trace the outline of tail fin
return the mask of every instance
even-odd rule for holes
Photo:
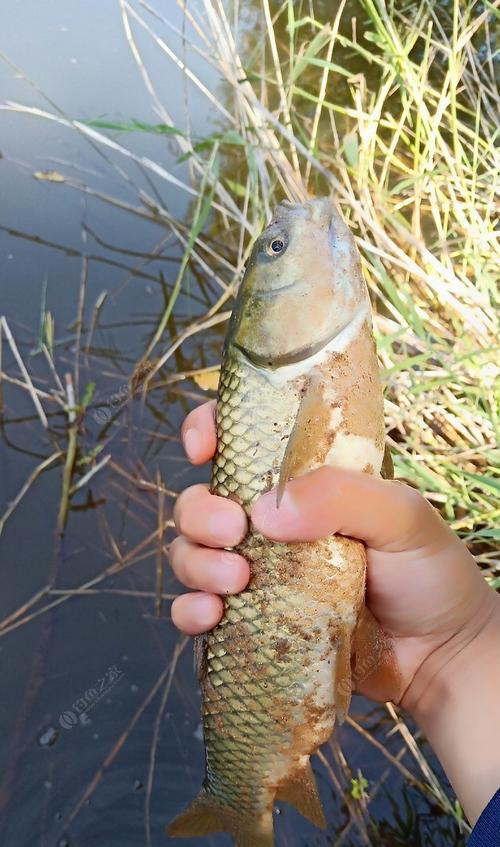
[[[222,813],[218,806],[207,794],[203,788],[200,793],[188,807],[175,818],[167,827],[167,832],[170,836],[179,837],[185,837],[202,836],[225,830],[225,824]]]
[[[272,831],[269,833],[246,832],[236,836],[235,843],[236,847],[274,847],[274,835]],[[272,824],[272,817],[271,819],[271,826]]]
[[[271,809],[261,817],[248,820],[243,819],[233,810],[219,804],[215,798],[202,789],[197,798],[167,826],[167,834],[173,837],[187,837],[202,836],[217,832],[228,832],[235,840],[236,847],[274,847],[273,822]]]

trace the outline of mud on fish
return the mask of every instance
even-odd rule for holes
[[[224,599],[225,614],[217,627],[195,643],[198,675],[202,692],[206,771],[200,795],[168,826],[170,836],[200,836],[219,831],[229,832],[238,847],[270,847],[274,844],[273,803],[278,800],[290,803],[319,828],[326,824],[309,757],[330,736],[335,722],[343,720],[350,704],[353,653],[370,649],[364,607],[366,557],[363,543],[338,535],[312,543],[276,544],[251,529],[237,550],[247,558],[252,576],[245,592]],[[300,205],[280,204],[271,222],[256,241],[236,301],[224,347],[216,414],[218,443],[212,474],[212,492],[238,501],[248,513],[257,497],[277,485],[279,498],[288,479],[324,465],[356,469],[369,474],[380,474],[384,458],[383,402],[367,292],[354,239],[331,200],[323,198]]]

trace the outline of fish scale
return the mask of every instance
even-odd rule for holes
[[[284,585],[278,581],[284,569],[290,571],[290,546],[271,542],[251,531],[237,550],[251,563],[251,590],[224,599],[225,613],[220,623],[206,638],[206,678],[202,683],[204,698],[204,729],[207,751],[207,785],[217,801],[248,813],[250,802],[256,815],[265,813],[276,787],[265,782],[277,768],[292,743],[296,722],[293,705],[298,709],[304,688],[304,666],[309,654],[310,675],[314,676],[314,663],[321,660],[318,644],[311,637],[315,630],[316,605],[311,606],[311,616],[304,621],[304,598],[293,590],[293,571]],[[236,356],[227,354],[222,364],[217,415],[218,449],[213,463],[212,492],[238,499],[248,511],[255,498],[277,483],[287,438],[286,427],[276,425],[273,418],[293,422],[300,399],[299,386],[292,386],[285,399],[282,390],[275,389],[253,368]],[[305,637],[300,638],[294,622],[300,607]],[[253,423],[241,424],[242,418]]]
[[[201,690],[206,760],[205,780],[199,796],[168,828],[173,836],[204,835],[222,830],[231,833],[237,847],[273,847],[273,811],[274,800],[288,801],[319,827],[325,823],[308,757],[330,736],[336,717],[346,714],[351,690],[351,642],[363,605],[366,559],[363,544],[338,535],[310,543],[279,544],[264,537],[251,527],[237,551],[249,562],[251,580],[243,593],[223,598],[224,614],[218,626],[196,641],[196,659]],[[217,402],[217,450],[213,461],[211,491],[240,503],[249,516],[256,498],[292,477],[329,462],[378,474],[383,456],[382,398],[369,315],[369,303],[352,237],[329,199],[298,206],[281,206],[253,249],[226,337]],[[274,256],[274,247],[285,253],[281,259]]]
[[[248,508],[259,495],[277,481],[286,438],[289,433],[273,425],[273,415],[277,421],[284,412],[291,419],[299,401],[291,397],[284,402],[282,392],[273,389],[261,374],[237,356],[227,353],[224,357],[221,369],[217,415],[217,434],[218,446],[212,469],[212,491],[223,496],[232,496]]]

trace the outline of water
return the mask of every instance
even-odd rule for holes
[[[1,540],[0,622],[39,594],[38,600],[5,622],[0,643],[2,706],[0,713],[0,844],[4,847],[119,847],[165,844],[164,824],[197,793],[203,768],[198,699],[190,649],[171,625],[165,596],[160,617],[155,612],[156,569],[165,568],[162,589],[166,596],[178,590],[168,570],[164,549],[173,534],[170,526],[159,540],[157,518],[159,500],[168,519],[173,497],[158,492],[158,483],[170,492],[207,477],[207,471],[191,469],[184,460],[177,434],[184,414],[206,396],[192,380],[167,381],[142,401],[140,391],[130,400],[123,388],[155,327],[178,268],[182,249],[166,227],[96,197],[95,192],[139,208],[139,191],[155,198],[178,220],[189,219],[192,197],[110,149],[102,157],[83,136],[54,121],[0,111],[0,309],[37,384],[50,394],[55,379],[38,347],[41,303],[55,318],[55,362],[59,377],[74,370],[78,308],[84,255],[88,256],[79,377],[80,397],[87,384],[96,381],[93,403],[82,427],[77,480],[88,470],[93,452],[101,444],[99,459],[111,456],[108,464],[74,495],[63,539],[55,532],[63,472],[58,461],[34,480],[5,525]],[[31,0],[4,0],[0,14],[0,47],[19,70],[0,62],[0,98],[54,111],[40,92],[44,91],[68,118],[159,122],[127,43],[117,2],[58,0],[42,4]],[[41,461],[58,450],[66,427],[66,412],[49,398],[42,400],[50,427],[45,430],[26,390],[4,381],[0,450],[0,516]],[[220,120],[203,96],[191,87],[187,95],[183,76],[142,30],[134,28],[143,59],[176,124],[186,126],[186,96],[193,133],[201,135],[220,127]],[[330,826],[325,834],[318,833],[290,809],[278,809],[279,845],[363,844],[324,766],[315,766]],[[392,833],[391,795],[403,803],[403,779],[374,748],[347,726],[336,733],[355,773],[358,767],[373,785],[385,776],[375,807],[384,826],[383,844],[400,843]],[[192,273],[167,331],[174,337],[211,306],[220,290],[206,275]],[[128,148],[157,162],[188,183],[190,174],[172,139],[137,132],[125,138]],[[176,352],[164,375],[217,363],[223,327],[191,339]],[[212,68],[192,53],[189,62],[213,91],[218,84]],[[146,15],[146,19],[181,56],[182,39]],[[20,377],[9,347],[3,343],[5,372]],[[175,3],[168,2],[168,21],[182,30],[182,15]],[[225,845],[229,840],[223,835],[175,843]],[[369,721],[384,733],[384,711],[375,708]],[[54,171],[66,175],[66,183],[34,178]],[[355,699],[353,714],[363,714],[373,707]],[[412,808],[420,802],[423,820],[430,807],[412,794]],[[396,755],[402,744],[395,738],[384,744]],[[105,291],[106,295],[93,328],[92,316]],[[333,749],[325,752],[341,774]],[[445,832],[443,844],[455,843]]]

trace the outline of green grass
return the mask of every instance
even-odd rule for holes
[[[326,13],[331,4],[264,3],[261,14],[239,22],[239,46],[232,39],[236,24],[216,4],[204,3],[210,28],[202,38],[225,83],[218,90],[222,108],[232,107],[238,146],[226,146],[223,135],[193,143],[192,155],[222,201],[211,217],[211,233],[231,246],[239,270],[252,237],[257,234],[277,201],[333,192],[356,236],[375,310],[375,327],[386,386],[386,417],[397,474],[420,488],[465,538],[490,576],[494,576],[490,530],[499,517],[498,499],[493,496],[498,486],[498,302],[495,298],[499,267],[496,231],[495,180],[499,162],[496,150],[498,98],[490,36],[492,9],[475,3],[388,3],[363,0],[354,27],[342,3],[333,22]],[[243,221],[223,202],[226,190],[242,214]],[[214,177],[214,151],[220,158],[220,173]]]

